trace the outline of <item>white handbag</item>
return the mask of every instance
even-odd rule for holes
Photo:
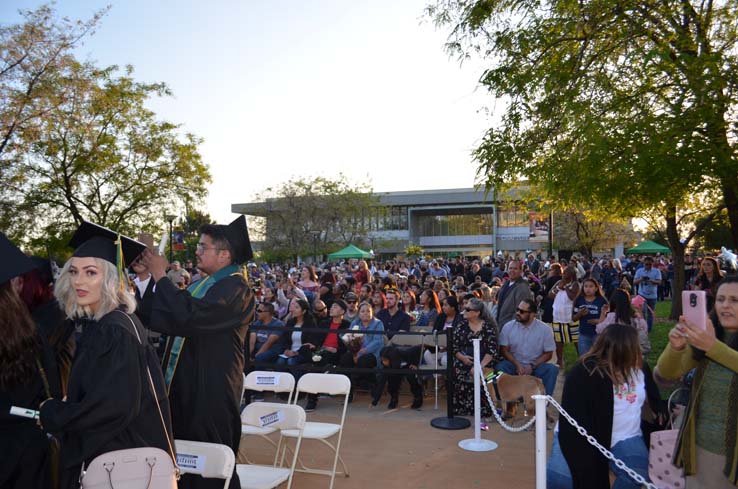
[[[144,447],[119,450],[105,453],[94,458],[86,469],[83,463],[79,481],[81,489],[177,489],[177,482],[180,477],[180,471],[176,463],[176,458],[159,404],[150,370],[147,365],[147,371],[150,387],[156,403],[169,448],[169,454],[162,449],[151,447]],[[143,345],[137,329],[131,318],[126,314],[140,343]]]

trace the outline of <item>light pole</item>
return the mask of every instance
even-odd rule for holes
[[[177,217],[174,215],[168,214],[164,217],[169,223],[169,244],[170,248],[169,257],[169,263],[173,262],[173,221]]]
[[[317,243],[321,233],[320,231],[313,231],[311,232],[313,239],[313,248],[314,256],[313,254],[314,264],[318,264],[317,250]]]

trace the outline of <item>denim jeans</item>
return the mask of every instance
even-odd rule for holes
[[[656,304],[657,300],[655,299],[645,299],[646,303],[645,301],[643,308],[643,314],[646,319],[648,327],[648,332],[650,333],[653,327],[654,319],[654,313],[651,311],[655,311]]]
[[[589,351],[593,344],[596,338],[596,335],[591,335],[583,334],[580,328],[578,344],[578,354],[580,357]]]
[[[533,369],[532,375],[538,378],[543,382],[546,394],[553,395],[559,370],[556,365],[548,363],[543,363]],[[495,366],[495,370],[499,370],[511,375],[517,375],[517,370],[514,364],[507,360],[499,361]]]
[[[546,472],[547,485],[547,489],[572,489],[573,483],[570,470],[561,450],[558,438],[558,430],[554,434],[551,448],[551,452],[548,460]]]
[[[255,361],[258,362],[275,363],[279,357],[279,354],[284,351],[283,346],[277,342],[277,343],[267,350],[261,353],[256,354]],[[256,348],[258,352],[259,347]]]
[[[618,442],[610,451],[630,468],[634,470],[646,480],[648,480],[648,452],[642,436],[638,436]],[[547,489],[571,489],[573,484],[570,470],[559,445],[558,432],[555,432],[547,467]],[[626,472],[616,467],[614,463],[610,462],[610,470],[617,476],[612,489],[640,489],[640,485],[635,482]]]
[[[624,462],[626,466],[632,469],[648,481],[648,451],[643,437],[639,435],[619,442],[610,449],[615,457],[620,459]],[[612,489],[640,489],[641,485],[637,483],[624,471],[616,467],[614,463],[610,461],[610,469],[617,477]]]

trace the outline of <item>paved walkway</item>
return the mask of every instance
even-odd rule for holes
[[[438,411],[433,410],[433,398],[426,398],[426,404],[421,411],[410,410],[411,397],[406,394],[401,397],[399,410],[386,411],[387,398],[377,408],[369,408],[369,395],[360,393],[349,407],[341,453],[349,468],[350,477],[336,476],[335,489],[401,489],[482,488],[492,487],[526,489],[535,487],[535,443],[534,432],[510,433],[504,430],[496,423],[491,423],[489,431],[482,431],[482,437],[497,442],[500,448],[491,452],[475,453],[458,448],[458,441],[475,436],[472,428],[455,431],[440,430],[430,426],[431,419],[445,415],[445,398],[440,398]],[[254,462],[270,464],[274,451],[266,442],[255,437],[243,438],[241,447]],[[319,441],[305,441],[301,451],[305,464],[328,467],[330,459],[329,449]],[[340,404],[337,399],[320,399],[317,411],[308,414],[308,420],[329,422],[339,420]],[[296,473],[293,485],[296,489],[328,488],[329,477],[308,474]]]

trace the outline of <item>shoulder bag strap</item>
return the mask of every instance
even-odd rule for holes
[[[151,373],[147,363],[147,373],[151,390],[154,397],[155,403],[158,411],[169,449],[169,452],[176,470],[177,478],[178,480],[180,476],[180,470],[178,466],[175,453],[171,443],[171,439],[168,432],[159,403],[158,396],[157,396]],[[144,346],[134,322],[132,320],[130,316],[120,311],[130,322],[138,340],[141,345]]]

